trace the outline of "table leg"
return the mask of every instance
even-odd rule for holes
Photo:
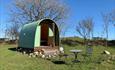
[[[75,60],[72,62],[79,62],[81,61],[77,60],[78,53],[74,53],[75,57]]]
[[[79,53],[74,53],[75,55],[75,60],[77,60],[77,54]]]

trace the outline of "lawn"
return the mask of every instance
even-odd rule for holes
[[[86,62],[86,59],[85,61],[79,53],[78,59],[82,61],[78,63],[73,63],[72,60],[74,59],[74,55],[71,55],[73,54],[68,51],[71,49],[81,49],[84,51],[80,54],[84,53],[85,48],[82,46],[75,46],[71,47],[73,46],[64,45],[65,53],[69,54],[70,55],[67,59],[63,58],[61,59],[64,60],[65,60],[66,64],[56,64],[51,61],[55,61],[59,60],[58,57],[53,58],[50,60],[43,59],[39,57],[31,57],[31,58],[26,54],[24,55],[18,52],[14,51],[8,50],[9,48],[16,47],[16,45],[0,45],[0,70],[115,70],[115,61],[105,62],[99,63],[101,64],[97,63],[97,61],[99,57],[101,52],[103,52],[104,49],[105,51],[105,49],[109,51],[113,54],[115,54],[115,49],[114,47],[110,47],[106,48],[101,46],[94,46],[93,49],[94,50],[93,53],[91,60],[92,58],[92,60],[88,62]]]

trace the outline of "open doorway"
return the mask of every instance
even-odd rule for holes
[[[42,23],[41,26],[41,43],[40,41],[41,46],[48,46],[48,35],[49,31],[48,33],[49,29],[48,24],[46,23]]]

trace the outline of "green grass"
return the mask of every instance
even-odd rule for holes
[[[75,46],[75,47],[64,45],[65,51],[65,53],[69,54],[72,56],[70,56],[66,59],[63,58],[61,59],[66,61],[66,64],[55,64],[51,61],[54,60],[58,60],[58,57],[54,58],[53,58],[50,60],[48,60],[36,57],[37,58],[29,58],[28,55],[22,55],[21,53],[14,51],[8,50],[8,48],[11,48],[16,46],[14,45],[0,45],[0,70],[115,70],[115,61],[108,62],[104,62],[100,64],[96,63],[97,60],[101,52],[106,49],[112,53],[113,54],[115,54],[115,48],[111,47],[106,48],[101,46],[98,46],[93,48],[94,50],[92,57],[92,61],[88,62],[86,62],[86,59],[85,61],[79,53],[78,59],[82,61],[83,62],[78,63],[74,63],[70,62],[75,58],[73,57],[75,56],[71,55],[72,53],[69,52],[69,50],[74,49],[81,49],[84,51],[80,54],[84,53],[85,49],[83,46]]]

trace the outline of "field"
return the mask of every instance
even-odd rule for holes
[[[74,47],[66,45],[63,45],[65,50],[65,53],[69,54],[70,56],[67,57],[69,58],[65,59],[64,56],[61,60],[65,61],[67,63],[63,64],[57,64],[52,61],[57,61],[59,60],[58,57],[53,58],[49,60],[40,58],[41,57],[32,57],[30,58],[27,54],[23,55],[24,54],[14,51],[8,49],[11,48],[16,47],[16,45],[0,45],[0,70],[115,70],[115,61],[110,61],[108,62],[104,61],[101,63],[97,63],[98,60],[99,62],[100,53],[102,53],[105,49],[111,52],[111,53],[115,55],[115,47],[110,47],[106,48],[102,46],[94,46],[93,49],[94,50],[92,55],[91,60],[87,60],[87,58],[85,61],[81,55],[83,53],[84,53],[85,48],[82,46],[74,46]],[[72,60],[74,59],[74,55],[68,51],[72,49],[79,49],[83,50],[83,52],[79,54],[78,59],[82,61],[78,63],[73,63]]]

